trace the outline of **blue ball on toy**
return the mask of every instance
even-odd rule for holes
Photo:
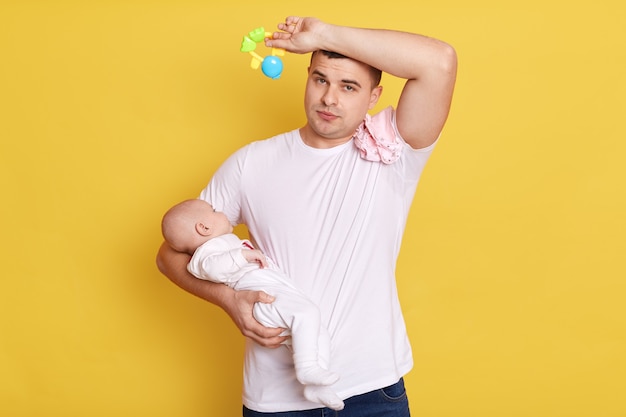
[[[275,56],[268,56],[263,59],[261,68],[264,75],[272,79],[277,79],[281,76],[283,69],[283,64],[281,59]]]

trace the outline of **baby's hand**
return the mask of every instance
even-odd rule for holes
[[[266,268],[268,264],[265,256],[260,250],[256,249],[243,249],[242,252],[244,257],[248,262],[253,263],[258,263],[261,268]]]

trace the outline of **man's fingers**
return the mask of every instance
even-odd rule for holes
[[[289,32],[293,32],[297,24],[300,20],[300,18],[296,16],[290,16],[286,18],[284,23],[280,23],[278,26],[280,30],[288,31]]]
[[[247,336],[257,344],[266,348],[274,349],[282,346],[283,342],[289,338],[285,336],[279,336],[268,338],[263,338],[258,336],[254,334],[250,334],[252,335]]]
[[[262,346],[273,349],[278,348],[282,346],[284,341],[288,339],[287,338],[286,336],[279,336],[277,337],[263,339],[264,344],[263,342]]]
[[[256,302],[268,303],[272,303],[275,299],[276,298],[262,291],[258,291],[257,294],[257,300]]]
[[[272,35],[271,39],[273,40],[288,39],[293,35],[291,33],[283,32],[274,32]]]
[[[284,331],[286,329],[278,328],[269,328],[262,325],[255,321],[249,325],[243,333],[247,337],[248,337],[258,344],[268,348],[275,348],[280,346],[288,337],[284,336],[280,336]]]

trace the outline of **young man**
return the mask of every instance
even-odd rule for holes
[[[264,141],[254,142],[236,152],[220,168],[200,197],[227,215],[232,224],[245,223],[258,248],[269,255],[320,308],[323,322],[331,334],[331,366],[342,378],[332,387],[345,402],[342,417],[406,416],[410,415],[402,378],[412,368],[412,357],[395,283],[395,266],[410,205],[422,170],[447,119],[456,75],[456,54],[445,42],[411,33],[337,26],[312,18],[288,17],[266,45],[297,53],[313,52],[305,92],[306,126]],[[272,303],[272,298],[260,291],[235,291],[225,286],[196,279],[185,271],[189,257],[163,244],[158,254],[159,269],[180,287],[224,309],[247,338],[244,386],[244,416],[307,416],[317,405],[307,402],[294,375],[289,352],[280,345],[282,329],[263,328],[251,315],[255,302]],[[388,109],[372,117],[367,114],[376,104],[382,92],[377,69],[407,80],[395,110]]]

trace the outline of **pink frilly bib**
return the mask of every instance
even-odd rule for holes
[[[404,147],[404,143],[397,137],[396,130],[394,126],[394,109],[390,106],[373,116],[367,114],[364,121],[358,127],[353,137],[355,145],[359,151],[362,158],[369,161],[382,162],[386,164],[390,164],[394,162],[399,158]]]

